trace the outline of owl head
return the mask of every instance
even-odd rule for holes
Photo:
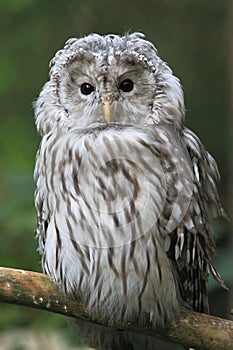
[[[97,34],[92,34],[82,38],[73,38],[68,40],[63,49],[59,50],[51,61],[50,66],[50,80],[45,84],[35,105],[36,120],[38,131],[43,135],[58,127],[64,130],[68,127],[73,126],[85,128],[111,123],[137,125],[155,124],[162,121],[172,124],[178,129],[182,128],[184,117],[184,107],[183,92],[179,81],[173,74],[170,68],[159,58],[156,48],[148,41],[144,39],[144,35],[140,33],[135,33],[124,36],[112,35],[101,36]]]

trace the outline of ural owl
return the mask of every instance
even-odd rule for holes
[[[156,48],[139,33],[124,36],[92,34],[86,37],[70,39],[51,61],[50,79],[44,86],[35,105],[36,124],[42,140],[37,156],[35,171],[36,190],[35,201],[38,214],[36,229],[44,272],[67,293],[74,297],[78,296],[88,305],[92,318],[111,326],[129,323],[142,326],[164,326],[178,315],[182,304],[199,312],[208,312],[206,284],[210,272],[222,286],[222,281],[212,264],[215,246],[210,225],[211,218],[223,214],[216,187],[219,175],[215,161],[205,149],[197,136],[184,126],[185,109],[181,85],[166,63],[159,58]],[[96,336],[96,347],[101,346],[105,349],[149,349],[149,345],[134,345],[114,331],[114,335],[103,338]]]

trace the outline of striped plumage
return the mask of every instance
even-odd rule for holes
[[[223,284],[212,264],[215,246],[210,225],[211,218],[223,214],[216,187],[219,176],[215,161],[205,149],[196,135],[184,127],[184,106],[182,89],[178,80],[167,65],[158,57],[156,49],[140,34],[136,33],[122,37],[111,35],[103,37],[95,34],[81,39],[70,39],[51,62],[50,80],[43,88],[36,104],[36,121],[42,140],[37,156],[35,172],[36,189],[35,200],[38,216],[36,229],[44,272],[67,293],[80,297],[89,305],[92,316],[111,325],[129,322],[142,325],[151,324],[161,327],[175,318],[182,304],[202,312],[208,311],[206,288],[207,279],[210,272]]]

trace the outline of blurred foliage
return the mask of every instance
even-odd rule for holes
[[[94,31],[103,34],[112,32],[120,34],[126,31],[142,31],[158,48],[161,57],[167,61],[183,84],[186,98],[187,114],[187,125],[196,132],[216,159],[219,165],[223,179],[220,189],[225,207],[227,206],[227,159],[228,155],[227,126],[227,79],[228,69],[227,62],[228,1],[198,0],[149,0],[145,1],[101,0],[49,0],[0,0],[0,26],[1,44],[0,67],[0,97],[1,101],[0,132],[0,265],[40,271],[39,257],[36,251],[37,244],[33,237],[35,218],[33,199],[34,184],[33,179],[34,160],[39,141],[34,125],[32,103],[37,96],[48,75],[48,62],[57,50],[62,47],[65,40],[70,37],[84,35]],[[31,324],[34,328],[64,326],[64,318],[17,306],[0,305],[0,330],[7,327],[23,326]],[[217,264],[222,272],[230,282],[229,268],[227,257],[231,254],[223,243]],[[227,237],[225,226],[216,226],[216,235]]]

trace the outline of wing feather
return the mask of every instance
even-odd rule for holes
[[[186,128],[183,129],[183,139],[190,157],[193,170],[194,180],[193,197],[191,201],[187,212],[179,226],[174,231],[169,234],[171,243],[169,248],[168,255],[173,261],[177,269],[181,284],[181,294],[184,301],[195,310],[201,312],[209,312],[206,284],[209,274],[211,273],[219,285],[227,289],[222,279],[213,265],[212,259],[216,252],[215,244],[212,230],[210,224],[212,219],[218,217],[224,217],[225,213],[221,205],[217,189],[217,183],[220,179],[218,169],[215,161],[212,156],[208,153],[199,139],[193,132]]]

